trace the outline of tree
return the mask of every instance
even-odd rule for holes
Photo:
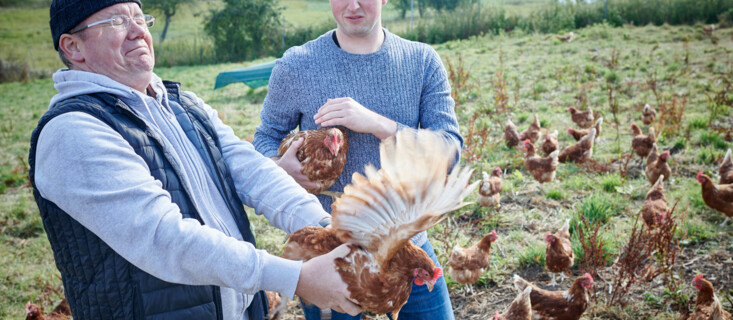
[[[160,37],[160,43],[162,43],[165,39],[170,22],[171,17],[175,15],[180,4],[193,3],[193,0],[146,0],[145,3],[146,11],[149,7],[150,10],[162,12],[165,17],[165,25]]]
[[[282,42],[282,24],[280,12],[277,8],[277,0],[223,0],[226,4],[221,11],[211,10],[211,16],[203,29],[214,39],[215,58],[227,61],[247,60],[263,56],[276,50],[278,45]]]

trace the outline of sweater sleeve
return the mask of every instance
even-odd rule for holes
[[[426,129],[430,129],[442,132],[447,140],[454,141],[459,151],[462,147],[464,142],[460,133],[455,112],[455,104],[451,94],[451,90],[446,71],[439,56],[432,47],[426,46],[428,49],[428,54],[426,63],[424,84],[420,101],[420,127]]]
[[[267,157],[272,157],[277,156],[277,151],[283,138],[299,125],[301,114],[293,97],[299,96],[296,92],[297,89],[295,85],[297,75],[293,72],[289,71],[285,59],[288,57],[287,52],[284,57],[277,60],[276,64],[272,71],[268,86],[268,93],[263,103],[263,108],[260,114],[261,120],[261,124],[257,127],[254,135],[253,144],[256,150]]]
[[[236,187],[237,193],[244,204],[255,209],[255,213],[264,215],[272,225],[290,234],[306,226],[316,226],[324,219],[331,217],[323,209],[315,196],[306,192],[294,179],[272,161],[256,151],[251,143],[239,139],[230,127],[226,125],[219,119],[217,111],[206,104],[200,98],[196,98],[199,105],[204,108],[214,126],[220,141],[224,158],[230,171]],[[195,97],[194,93],[186,92],[190,95]]]
[[[37,147],[36,186],[43,197],[54,203],[135,266],[165,281],[190,285],[215,285],[228,287],[250,294],[263,289],[281,292],[288,296],[293,296],[302,263],[283,259],[254,248],[250,243],[237,240],[192,219],[184,219],[161,182],[152,177],[146,164],[117,132],[93,116],[78,112],[71,112],[56,117],[47,123],[40,135]]]

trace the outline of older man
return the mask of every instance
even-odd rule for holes
[[[344,245],[326,256],[305,263],[285,260],[257,249],[243,204],[266,216],[273,225],[290,233],[309,225],[327,225],[329,220],[316,198],[308,194],[280,168],[235,136],[232,130],[218,119],[217,112],[192,93],[181,90],[179,83],[163,81],[153,73],[154,55],[150,27],[155,19],[143,13],[140,0],[53,0],[50,9],[50,24],[55,48],[68,68],[57,71],[53,77],[58,94],[51,100],[48,112],[42,117],[31,139],[30,161],[33,190],[75,320],[84,319],[263,319],[266,306],[261,290],[277,291],[291,298],[295,293],[323,307],[333,307],[355,315],[360,309],[346,299],[348,291],[333,267],[333,259],[349,252]]]
[[[329,0],[337,28],[301,46],[290,48],[278,62],[273,70],[261,115],[262,121],[255,134],[253,144],[263,155],[271,157],[306,189],[315,185],[302,172],[298,159],[289,153],[277,159],[279,142],[293,129],[305,130],[331,126],[341,126],[347,129],[349,145],[346,164],[340,177],[329,190],[339,192],[349,183],[354,172],[363,172],[366,164],[380,164],[379,145],[381,140],[391,137],[399,130],[429,129],[441,132],[446,139],[460,148],[463,142],[457,122],[447,74],[437,53],[428,45],[402,39],[382,27],[381,12],[388,0]],[[452,320],[454,316],[445,280],[441,277],[431,293],[423,286],[413,286],[409,299],[400,312],[399,319],[410,320]],[[412,239],[414,244],[420,247],[438,264],[435,252],[424,232]],[[315,320],[321,318],[321,310],[305,305],[306,320]],[[330,209],[332,202],[330,197],[318,195],[325,210]],[[332,312],[332,320],[359,319]]]

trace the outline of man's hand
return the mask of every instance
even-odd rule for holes
[[[324,105],[320,107],[314,118],[315,124],[325,127],[340,125],[357,132],[366,133],[370,133],[382,140],[395,134],[397,130],[397,123],[394,121],[372,111],[368,109],[349,97],[342,97],[344,98],[328,99]]]
[[[297,183],[307,190],[311,190],[319,188],[319,184],[309,180],[309,178],[302,173],[302,166],[296,155],[298,150],[304,142],[304,138],[300,138],[292,143],[286,152],[278,159],[273,159],[277,165],[284,169],[290,176],[294,178]]]
[[[349,300],[350,294],[347,287],[336,270],[334,259],[346,256],[350,251],[348,244],[343,244],[338,247],[329,253],[312,259],[303,264],[295,294],[307,301],[314,304],[320,308],[328,308],[354,316],[361,312],[360,307]]]

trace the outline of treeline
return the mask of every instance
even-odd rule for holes
[[[644,25],[651,24],[660,25],[665,23],[673,25],[703,23],[730,23],[733,18],[733,0],[609,0],[607,6],[604,0],[591,3],[560,4],[550,5],[535,11],[526,16],[508,15],[500,8],[483,8],[479,17],[476,6],[462,6],[451,12],[445,12],[437,16],[432,20],[420,20],[416,28],[400,35],[409,39],[434,44],[459,39],[466,39],[472,36],[486,34],[495,34],[519,29],[525,32],[554,33],[577,29],[604,22],[614,26],[620,26],[624,24]]]

